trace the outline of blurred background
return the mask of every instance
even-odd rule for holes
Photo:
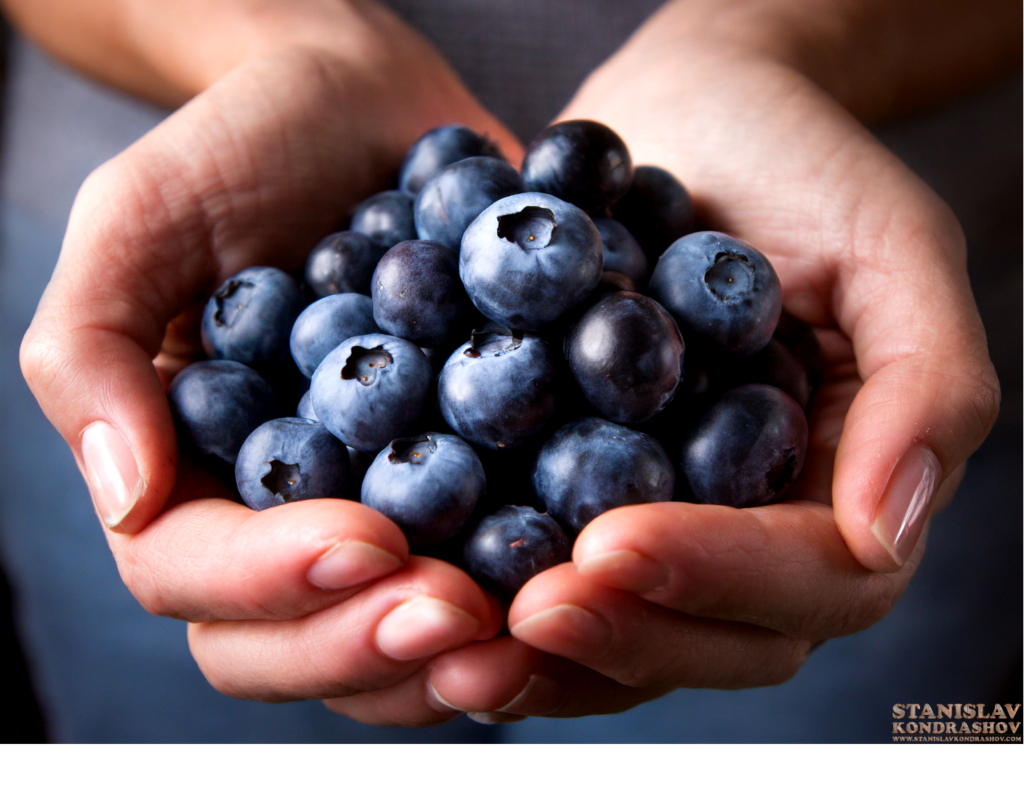
[[[0,153],[0,464],[0,659],[8,673],[9,697],[0,720],[0,739],[7,742],[473,741],[478,742],[882,742],[888,740],[891,706],[897,702],[1021,702],[1022,578],[1022,190],[1022,81],[1019,75],[944,107],[875,131],[951,205],[967,232],[972,283],[1003,389],[1002,411],[995,431],[971,461],[956,501],[933,522],[928,554],[910,589],[887,618],[865,633],[825,644],[792,681],[779,687],[741,692],[681,691],[620,716],[567,720],[531,720],[512,726],[482,727],[465,720],[427,731],[367,728],[329,714],[319,703],[272,706],[229,700],[210,689],[189,656],[183,623],[145,614],[121,583],[71,455],[39,410],[20,375],[16,350],[56,260],[73,195],[86,175],[161,120],[168,113],[78,76],[4,29]],[[436,43],[484,103],[527,142],[558,111],[584,76],[612,52],[660,2],[602,3],[601,26],[584,0],[560,4],[558,39],[575,43],[571,55],[536,40],[545,12],[524,10],[516,3],[391,4]]]

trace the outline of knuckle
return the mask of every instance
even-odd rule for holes
[[[1001,402],[1001,387],[994,367],[990,362],[986,362],[984,366],[975,373],[968,374],[963,377],[965,390],[968,402],[968,412],[974,416],[972,420],[980,427],[984,434],[988,433],[995,424],[998,416]]]
[[[819,629],[821,637],[834,637],[845,636],[866,630],[884,618],[892,609],[898,597],[898,592],[890,578],[879,574],[868,579],[857,593],[849,597],[830,625]]]
[[[44,388],[45,384],[64,368],[67,361],[66,351],[56,339],[46,333],[38,324],[34,323],[25,334],[20,347],[19,358],[22,374],[32,390],[36,392]]]
[[[786,654],[774,657],[772,661],[763,671],[764,675],[761,685],[766,686],[776,686],[787,682],[794,678],[807,660],[811,651],[813,643],[801,640],[794,640]]]
[[[138,602],[148,613],[159,616],[178,617],[149,567],[131,551],[131,546],[125,546],[116,557],[117,565],[123,582]]]

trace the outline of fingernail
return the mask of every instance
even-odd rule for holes
[[[928,516],[928,511],[940,480],[941,466],[935,454],[925,445],[913,445],[901,458],[892,472],[880,503],[872,531],[879,542],[893,558],[897,565],[901,566],[906,562],[917,543]]]
[[[377,646],[388,657],[398,661],[408,661],[430,656],[463,642],[469,641],[480,629],[480,623],[468,613],[445,601],[428,597],[418,597],[399,605],[381,620],[376,631]]]
[[[326,552],[312,565],[307,573],[307,578],[313,585],[325,590],[334,590],[352,587],[393,572],[402,566],[401,560],[380,548],[359,540],[350,540],[338,544]]]
[[[525,716],[544,716],[554,713],[564,704],[567,696],[561,685],[549,678],[537,675],[531,675],[525,687],[506,705],[493,712],[467,712],[470,717],[485,724],[495,724],[499,722],[517,721]],[[466,709],[456,706],[445,699],[428,680],[430,698],[441,707],[466,714]],[[504,719],[507,715],[516,719]]]
[[[594,578],[607,586],[627,591],[641,593],[653,591],[667,585],[669,578],[668,569],[662,564],[648,557],[630,550],[619,550],[584,557],[577,565],[577,570],[581,575]]]
[[[111,425],[102,421],[97,421],[88,426],[82,434],[82,456],[87,479],[96,508],[105,525],[112,530],[119,525],[135,506],[143,491],[143,482],[134,455],[122,435]]]
[[[427,681],[428,690],[428,703],[436,703],[435,708],[440,710],[447,709],[460,713],[466,713],[465,709],[456,706],[444,699],[429,680]]]
[[[547,677],[536,675],[531,675],[524,689],[511,701],[506,705],[500,708],[498,712],[536,716],[545,716],[553,713],[564,705],[567,696],[565,691],[559,683]]]
[[[554,654],[576,659],[598,659],[610,650],[613,639],[613,629],[609,622],[595,613],[570,604],[561,604],[533,615],[511,627],[511,633],[525,643]]]
[[[475,722],[486,725],[507,724],[524,721],[528,717],[521,715],[507,714],[503,714],[499,712],[469,712],[466,716]]]

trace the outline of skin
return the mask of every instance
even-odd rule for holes
[[[86,180],[73,209],[57,270],[22,346],[26,381],[82,466],[82,433],[100,420],[122,438],[141,480],[137,498],[106,532],[123,579],[147,610],[188,620],[191,649],[211,684],[231,696],[271,700],[323,697],[336,712],[375,724],[432,725],[469,710],[487,721],[618,712],[682,686],[733,688],[779,683],[794,675],[816,642],[864,629],[883,617],[911,580],[925,549],[922,537],[901,567],[871,532],[892,468],[912,443],[929,446],[941,466],[942,484],[932,508],[950,496],[967,456],[980,445],[997,415],[999,390],[966,276],[963,237],[948,208],[858,123],[943,100],[1020,65],[1019,4],[881,0],[689,0],[670,3],[583,84],[561,118],[596,118],[628,141],[635,163],[658,163],[680,177],[711,224],[764,250],[781,275],[786,309],[819,327],[830,367],[813,411],[806,473],[786,504],[746,510],[667,503],[619,509],[595,519],[575,542],[573,561],[541,574],[521,591],[507,614],[512,636],[495,639],[503,613],[465,574],[435,560],[410,557],[402,533],[381,515],[349,502],[311,501],[253,513],[178,456],[164,391],[168,378],[198,351],[196,308],[222,279],[257,261],[295,267],[356,201],[384,187],[408,146],[429,127],[456,122],[489,134],[517,164],[522,148],[474,101],[432,48],[389,13],[367,2],[180,2],[173,8],[143,0],[5,0],[13,22],[65,61],[117,86],[166,103],[192,102]],[[310,582],[311,567],[328,551],[378,550],[352,569],[346,587],[324,591]],[[411,627],[383,619],[401,603],[447,615],[450,623]]]

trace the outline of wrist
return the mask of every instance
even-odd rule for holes
[[[862,120],[870,121],[925,108],[1020,68],[1019,3],[991,0],[967,3],[962,0],[907,0],[898,4],[883,0],[671,0],[635,34],[629,45],[708,58],[758,60],[790,68],[816,84]]]
[[[204,0],[186,0],[174,4],[173,11],[148,0],[121,0],[120,39],[134,60],[144,67],[143,72],[156,77],[152,89],[170,100],[169,104],[179,104],[202,92],[230,71],[247,61],[295,49],[314,49],[335,62],[344,63],[348,71],[373,68],[373,61],[386,51],[377,28],[381,20],[391,16],[374,5],[356,0],[296,0],[280,3],[251,0],[229,0],[211,3]]]

